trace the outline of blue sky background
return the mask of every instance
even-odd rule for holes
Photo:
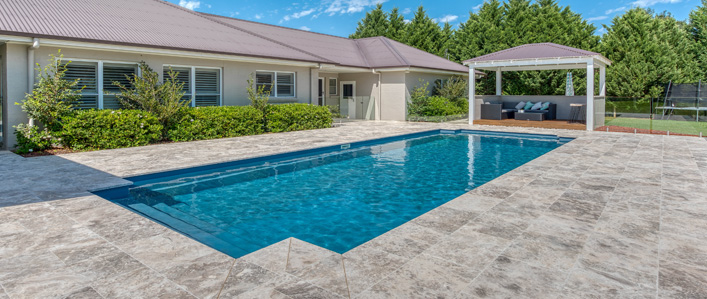
[[[425,0],[413,1],[391,0],[386,1],[374,0],[270,0],[266,1],[200,0],[166,0],[193,10],[260,22],[340,36],[347,36],[355,31],[358,22],[377,2],[383,2],[385,12],[397,6],[407,19],[411,19],[417,7],[423,4],[429,16],[441,22],[448,21],[456,27],[468,19],[469,11],[476,11],[484,0]],[[668,11],[679,20],[685,20],[692,9],[701,4],[700,0],[571,0],[558,0],[560,6],[569,6],[572,10],[581,14],[598,28],[598,34],[603,33],[602,24],[610,24],[613,17],[621,14],[627,9],[638,6],[651,8],[657,12]]]

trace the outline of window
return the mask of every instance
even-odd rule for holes
[[[337,92],[338,87],[337,82],[337,78],[329,78],[329,94],[332,95],[337,95],[338,91]]]
[[[263,87],[265,91],[270,91],[271,96],[276,97],[295,97],[296,94],[295,85],[296,80],[295,73],[289,72],[278,72],[258,71],[256,74],[256,88],[260,88]]]
[[[73,61],[66,66],[65,79],[70,80],[80,79],[77,88],[83,88],[82,92],[82,96],[77,107],[80,109],[117,109],[121,108],[118,98],[115,94],[120,92],[119,88],[112,83],[118,82],[124,86],[130,87],[130,83],[126,76],[133,76],[138,70],[137,64],[131,63],[112,63],[100,61]]]
[[[185,67],[175,66],[163,66],[163,79],[167,77],[170,69],[178,73],[176,77],[178,82],[184,82],[184,98],[191,100],[191,105],[195,107],[206,106],[217,106],[221,105],[221,69],[217,68]]]

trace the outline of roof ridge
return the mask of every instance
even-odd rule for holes
[[[198,12],[184,8],[180,6],[166,1],[160,0],[152,0],[181,10],[212,22],[228,27],[232,29],[238,30],[251,35],[255,36],[294,50],[311,56],[322,60],[329,63],[335,63],[335,62],[320,56],[286,44],[278,41],[258,34],[251,31],[228,24],[205,16]]]
[[[390,43],[388,38],[381,36],[377,37],[387,46],[399,60],[401,62],[408,66],[411,65],[409,61]]]
[[[358,42],[358,40],[353,40],[353,42],[357,50],[356,52],[357,52],[364,61],[367,67],[372,68],[367,56],[366,55],[364,51],[362,49]]]
[[[305,30],[289,27],[271,24],[242,19],[236,18],[220,15],[202,12],[196,12],[196,13],[204,15],[236,20],[244,22],[273,27],[286,29],[300,31],[305,33],[309,33],[314,34],[341,39],[347,40],[354,41],[354,39],[328,34],[312,31]]]
[[[552,47],[553,47],[569,51],[574,52],[580,54],[586,55],[586,53],[579,52],[582,51],[594,54],[600,54],[595,52],[577,48],[575,48],[567,46],[549,42],[548,42],[544,44],[546,44]],[[581,51],[576,51],[579,50]]]

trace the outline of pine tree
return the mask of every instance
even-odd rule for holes
[[[441,36],[441,31],[439,25],[430,18],[422,6],[420,6],[415,14],[415,15],[407,27],[405,41],[406,44],[424,51],[432,53],[438,53],[440,36]]]
[[[641,8],[634,8],[622,15],[614,18],[611,26],[605,26],[607,32],[603,38],[601,47],[603,52],[613,63],[611,67],[607,69],[607,91],[609,95],[625,97],[658,97],[664,92],[663,86],[670,81],[677,82],[687,82],[696,80],[699,75],[697,63],[691,51],[694,46],[694,42],[690,37],[685,25],[666,14],[655,16],[648,10]]]
[[[451,55],[450,51],[454,44],[454,39],[455,31],[447,21],[443,26],[443,27],[440,33],[440,38],[439,38],[437,55],[451,60]]]
[[[700,65],[699,76],[702,80],[707,78],[707,0],[702,0],[702,6],[698,6],[695,10],[691,11],[689,15],[689,32],[694,42],[693,54]]]
[[[362,38],[380,36],[387,36],[387,32],[389,27],[388,18],[387,14],[383,11],[381,2],[376,7],[376,8],[366,13],[364,19],[358,22],[358,26],[355,33],[349,36],[349,38],[355,38],[353,39]]]
[[[404,18],[404,16],[400,14],[397,7],[393,8],[389,15],[388,22],[388,26],[389,26],[387,30],[386,37],[400,42],[404,42],[404,38],[406,34],[406,25]]]

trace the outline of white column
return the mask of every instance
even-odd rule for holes
[[[496,72],[496,95],[498,95],[498,96],[502,95],[502,72],[500,68],[498,68],[498,70]]]
[[[606,96],[606,66],[602,65],[600,65],[600,78],[599,85],[600,89],[599,92],[599,96]]]
[[[587,63],[587,90],[586,95],[587,93],[586,120],[586,130],[591,132],[594,128],[594,63],[592,58]]]
[[[473,126],[473,122],[475,113],[475,70],[474,68],[470,66],[469,69],[469,99],[468,103],[469,107],[469,124]]]

